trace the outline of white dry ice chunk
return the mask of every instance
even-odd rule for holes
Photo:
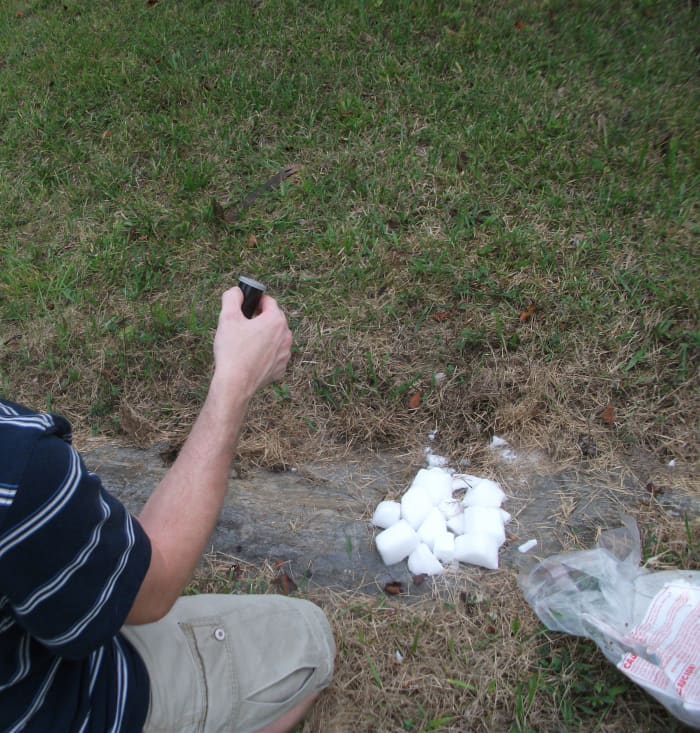
[[[410,488],[421,487],[425,489],[428,493],[434,506],[436,506],[442,501],[452,498],[452,477],[448,472],[439,467],[435,467],[427,469],[420,469],[414,478]]]
[[[433,507],[432,499],[427,489],[423,486],[413,486],[407,490],[401,499],[401,516],[405,520],[415,529],[419,527]]]
[[[518,548],[519,552],[526,553],[537,545],[537,539],[531,539],[522,544]]]
[[[399,502],[386,500],[379,503],[374,512],[371,521],[373,525],[384,529],[388,528],[400,520],[401,512],[401,505]]]
[[[375,543],[378,551],[385,565],[393,565],[405,559],[418,545],[420,541],[413,527],[406,521],[402,519],[387,529],[384,530],[377,535],[375,539]]]
[[[498,449],[506,447],[509,445],[508,441],[498,436],[494,435],[492,438],[489,448],[494,449]]]
[[[466,508],[463,515],[464,523],[464,534],[466,535],[479,533],[488,534],[494,537],[499,547],[505,542],[505,530],[499,508],[495,507],[472,506]]]
[[[506,524],[512,520],[512,515],[503,509],[501,507],[499,510],[501,517],[503,523]]]
[[[450,563],[454,560],[455,550],[455,537],[451,532],[445,531],[444,533],[435,538],[433,553],[438,560],[443,563]]]
[[[484,477],[465,473],[457,473],[453,475],[453,480],[459,479],[463,484],[463,488],[469,488],[475,486],[486,479]]]
[[[469,487],[463,499],[463,503],[465,507],[474,506],[495,507],[499,507],[505,498],[505,494],[498,483],[492,480],[482,478],[477,481],[468,481]]]
[[[462,489],[466,489],[469,487],[469,483],[467,482],[466,477],[462,474],[454,474],[452,477],[452,492],[457,491]]]
[[[420,526],[417,531],[420,540],[427,545],[432,551],[436,537],[441,534],[445,533],[447,529],[445,517],[438,508],[433,507]]]
[[[456,535],[460,535],[464,533],[464,514],[460,513],[446,520],[448,529]]]
[[[408,569],[414,575],[426,574],[429,575],[436,575],[444,572],[444,568],[427,545],[421,542],[411,553],[408,558]]]
[[[440,502],[437,507],[446,519],[449,519],[463,512],[463,506],[460,500],[454,499],[448,499]]]
[[[493,535],[482,533],[476,533],[462,535],[455,538],[455,559],[461,562],[472,564],[494,570],[498,568],[498,544]]]

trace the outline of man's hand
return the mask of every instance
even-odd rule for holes
[[[127,620],[131,623],[147,623],[157,620],[167,613],[190,579],[217,521],[221,508],[239,435],[249,401],[258,388],[282,378],[291,353],[292,336],[283,313],[272,297],[262,296],[258,315],[248,320],[241,311],[243,293],[237,286],[224,293],[214,344],[215,369],[205,403],[175,462],[148,500],[138,519],[151,540],[152,555],[150,566]]]
[[[267,295],[262,295],[257,316],[252,319],[245,318],[241,310],[244,295],[237,285],[223,294],[217,330],[214,341],[214,353],[215,365],[214,380],[221,380],[226,384],[237,385],[249,398],[262,386],[281,379],[291,354],[292,336],[283,313],[273,298]]]

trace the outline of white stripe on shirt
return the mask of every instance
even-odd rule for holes
[[[67,474],[58,490],[47,503],[23,522],[15,526],[0,542],[0,557],[33,534],[42,526],[52,520],[72,497],[81,479],[82,473],[79,456],[75,450],[69,447],[70,455],[69,469]]]
[[[0,692],[9,688],[24,678],[28,674],[31,667],[31,661],[29,652],[30,646],[30,635],[25,633],[20,642],[17,655],[18,659],[18,664],[14,675],[6,682],[0,685]]]
[[[116,701],[116,706],[114,722],[112,727],[109,733],[119,733],[123,722],[124,712],[125,711],[128,686],[127,664],[123,648],[118,637],[114,637],[113,644],[115,651],[115,658],[117,662],[117,678]]]
[[[35,696],[32,704],[25,712],[23,716],[16,721],[14,726],[4,733],[20,733],[24,728],[27,722],[43,704],[46,696],[52,684],[57,671],[61,663],[61,658],[56,658],[50,668],[46,678]]]
[[[107,583],[96,602],[87,614],[80,619],[69,629],[64,633],[56,637],[44,638],[37,637],[37,639],[48,646],[55,646],[70,643],[80,636],[85,629],[101,611],[103,607],[111,598],[114,588],[120,576],[126,567],[131,550],[135,543],[135,535],[131,515],[125,511],[125,531],[127,538],[127,544],[112,575],[108,579]]]
[[[79,569],[85,565],[95,548],[99,545],[102,529],[111,514],[110,506],[100,497],[100,502],[102,510],[102,519],[96,524],[86,545],[84,545],[80,552],[69,564],[65,566],[62,572],[43,585],[36,589],[22,604],[14,606],[15,612],[20,615],[26,615],[33,611],[38,605],[61,589]]]

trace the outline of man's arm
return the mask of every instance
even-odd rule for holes
[[[206,400],[189,436],[173,465],[147,501],[138,519],[151,540],[152,555],[149,569],[126,621],[133,624],[155,622],[168,612],[190,579],[218,519],[223,502],[234,454],[249,401],[259,388],[282,377],[291,352],[292,337],[284,315],[272,298],[263,295],[258,316],[249,321],[241,312],[242,292],[237,286],[224,293],[214,344],[214,372]]]

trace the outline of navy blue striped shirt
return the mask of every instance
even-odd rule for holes
[[[79,454],[71,447],[71,425],[62,417],[35,413],[0,399],[0,733],[137,733],[143,729],[149,701],[149,680],[141,658],[119,633],[150,564],[150,542],[142,528],[116,499],[107,493],[96,475],[87,471]]]

